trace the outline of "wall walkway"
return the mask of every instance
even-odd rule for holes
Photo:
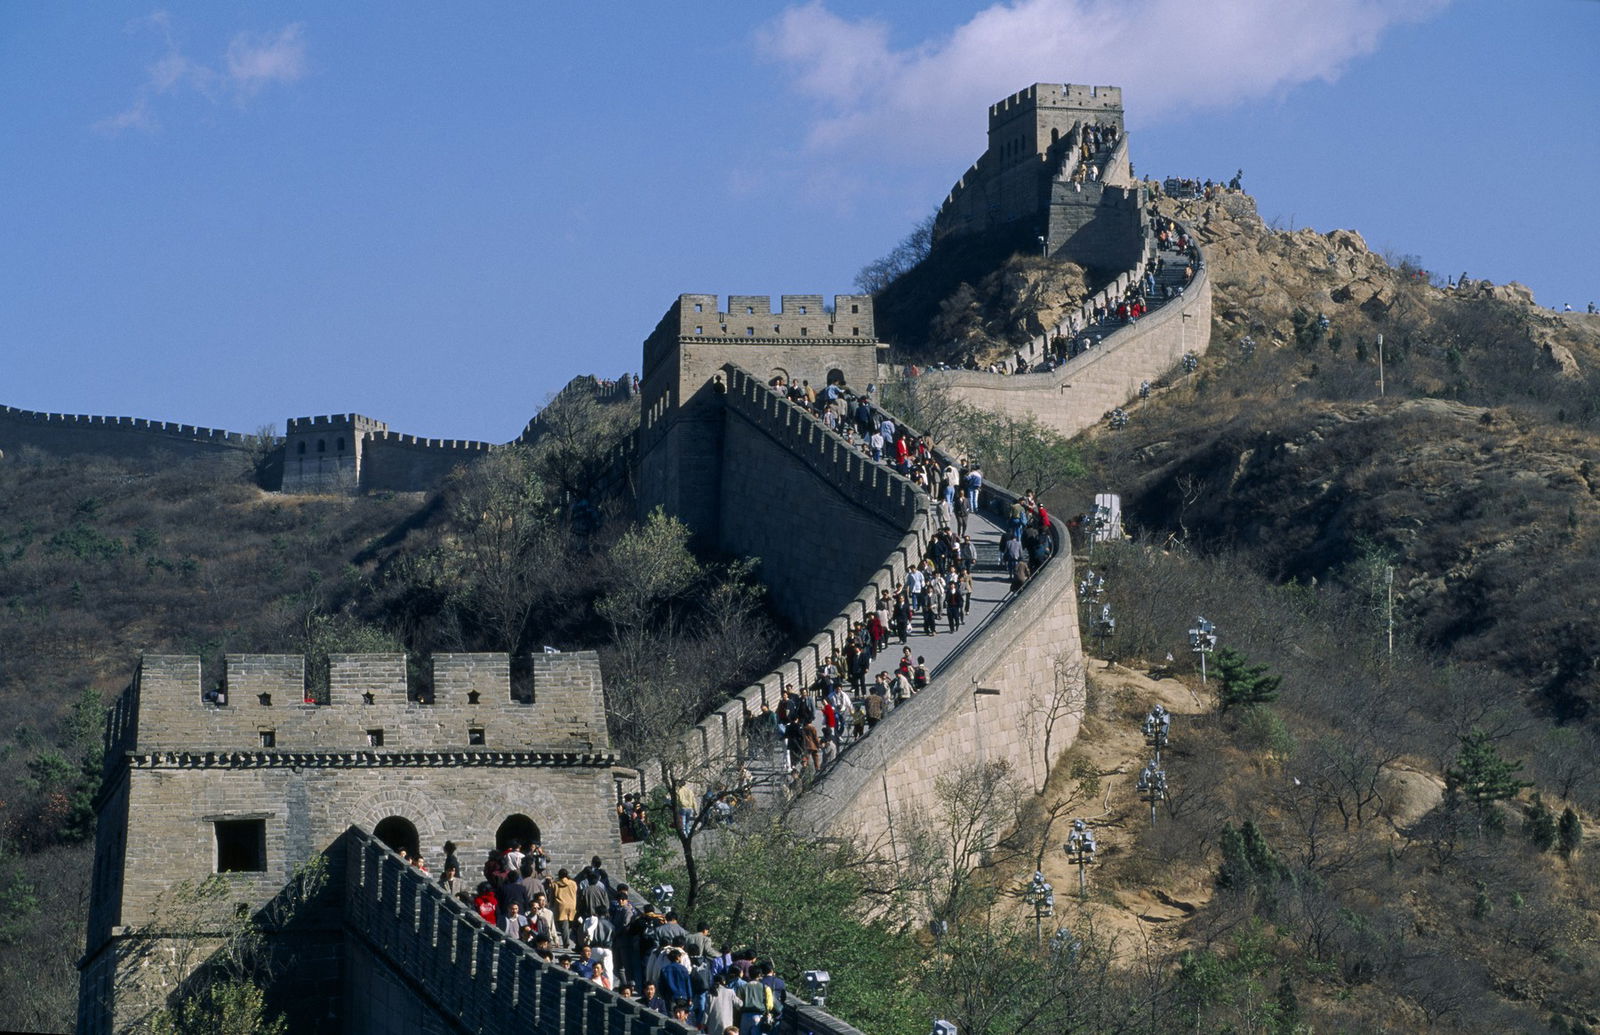
[[[869,844],[892,841],[892,827],[900,810],[929,799],[936,776],[963,765],[1006,758],[1024,781],[1041,788],[1056,757],[1074,740],[1082,711],[1082,659],[1070,546],[1058,525],[1053,556],[1020,592],[1007,598],[937,664],[928,687],[891,713],[873,732],[848,749],[792,808],[793,821],[821,836],[854,836]],[[806,410],[782,398],[751,374],[729,367],[729,405],[759,411],[769,426],[784,428],[786,444],[804,455],[829,462],[813,469],[835,489],[898,516],[903,533],[849,599],[821,624],[820,631],[776,668],[698,724],[667,763],[702,785],[733,778],[752,753],[746,715],[757,715],[764,704],[776,710],[785,683],[808,689],[831,654],[843,649],[853,623],[864,621],[880,594],[890,594],[903,583],[907,566],[919,563],[936,524],[932,499],[887,465],[875,463]],[[759,517],[767,543],[802,534],[808,510],[775,508]],[[985,502],[996,514],[1008,509],[1015,496],[992,484],[985,489]],[[812,555],[808,571],[831,561],[842,536],[832,546]]]
[[[933,370],[920,375],[929,383],[946,387],[956,401],[1016,418],[1031,415],[1065,435],[1073,436],[1098,424],[1108,412],[1136,397],[1143,381],[1155,382],[1181,363],[1185,354],[1203,355],[1209,347],[1212,311],[1212,285],[1202,252],[1195,277],[1181,295],[1153,309],[1137,321],[1102,333],[1091,318],[1097,306],[1113,307],[1137,279],[1146,262],[1156,254],[1153,242],[1147,239],[1138,266],[1122,274],[1057,325],[1052,333],[1035,337],[1025,349],[1031,360],[1046,357],[1051,337],[1086,334],[1096,341],[1093,347],[1050,372],[1007,375],[961,370]]]

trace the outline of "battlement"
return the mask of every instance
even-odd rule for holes
[[[1114,115],[1119,124],[1123,111],[1121,87],[1068,84],[1052,84],[1036,83],[988,107],[990,132],[998,127],[1027,112],[1043,108],[1065,108],[1090,114],[1098,112]]]
[[[347,430],[359,433],[382,432],[389,430],[387,423],[360,414],[350,413],[309,417],[290,418],[287,423],[287,433],[294,434],[325,432],[339,430]]]
[[[462,440],[421,438],[409,434],[387,431],[370,434],[368,442],[381,442],[427,449],[437,449],[476,453],[488,453],[499,447],[495,444],[474,440]]]
[[[306,659],[298,655],[227,654],[221,685],[202,687],[199,656],[146,655],[141,660],[134,684],[116,710],[114,745],[139,755],[169,751],[202,756],[217,752],[248,752],[264,765],[286,753],[363,752],[389,756],[417,752],[582,754],[598,759],[610,754],[598,657],[592,652],[535,655],[529,660],[531,694],[518,697],[512,693],[512,658],[503,654],[437,654],[413,667],[405,654],[335,654],[329,658],[327,704],[311,704]]]
[[[835,295],[831,306],[821,294],[781,295],[778,309],[773,309],[771,296],[762,295],[729,295],[726,310],[719,309],[719,296],[710,294],[681,294],[668,318],[675,314],[678,335],[685,338],[704,337],[748,338],[758,340],[788,340],[827,338],[871,339],[875,337],[871,295]]]
[[[220,429],[129,417],[55,413],[33,411],[0,405],[0,419],[35,425],[75,427],[87,430],[102,430],[111,429],[154,433],[188,441],[200,441],[242,447],[246,445],[248,436]]]

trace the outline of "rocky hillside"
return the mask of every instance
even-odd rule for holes
[[[1481,661],[1499,667],[1561,718],[1588,716],[1600,702],[1593,644],[1600,629],[1593,604],[1600,514],[1593,481],[1600,458],[1600,318],[1538,309],[1524,287],[1469,280],[1443,287],[1414,260],[1376,256],[1352,230],[1276,232],[1262,223],[1247,195],[1227,194],[1212,203],[1163,203],[1197,230],[1209,250],[1218,312],[1211,352],[1195,375],[1175,378],[1134,411],[1129,428],[1093,436],[1094,483],[1122,491],[1134,524],[1207,550],[1244,550],[1263,571],[1280,580],[1367,578],[1373,565],[1394,565],[1399,631],[1460,661]],[[1380,395],[1379,334],[1384,339]]]

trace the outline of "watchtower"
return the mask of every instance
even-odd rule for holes
[[[365,439],[370,434],[389,430],[386,423],[358,414],[351,413],[289,419],[287,426],[284,447],[283,491],[294,493],[317,492],[355,492],[360,484]]]
[[[298,865],[327,851],[352,823],[364,827],[393,848],[422,854],[437,875],[445,839],[455,840],[463,869],[476,869],[489,849],[513,839],[543,843],[553,865],[580,869],[594,854],[613,861],[620,855],[613,768],[598,659],[593,652],[534,655],[530,692],[512,696],[511,658],[492,654],[435,654],[426,686],[409,675],[405,654],[335,655],[329,660],[327,704],[311,704],[303,656],[228,655],[222,682],[203,687],[200,657],[146,655],[108,720],[106,773],[99,799],[96,856],[86,952],[81,964],[79,1032],[125,1031],[164,1000],[181,977],[148,962],[176,955],[148,952],[151,930],[178,930],[167,940],[193,942],[198,935],[173,914],[175,889],[216,876],[224,881],[229,905],[254,913],[281,891]],[[341,993],[341,934],[301,952],[293,978],[296,1018],[323,1027],[338,1015]]]
[[[1119,87],[1037,83],[990,106],[988,116],[988,149],[953,187],[936,219],[935,240],[954,235],[998,235],[1018,251],[1046,254],[1075,261],[1089,268],[1120,273],[1138,253],[1142,230],[1137,186],[1133,180],[1125,130],[1122,92]]]
[[[731,363],[761,378],[808,385],[820,393],[830,384],[847,385],[858,393],[877,380],[879,350],[887,347],[876,339],[870,295],[837,295],[830,306],[821,295],[783,295],[776,310],[769,296],[730,295],[723,311],[715,294],[682,294],[644,343],[640,453],[641,457],[640,502],[646,512],[658,506],[681,519],[700,537],[713,536],[717,527],[722,441],[722,367]]]

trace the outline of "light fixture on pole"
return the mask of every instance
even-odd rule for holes
[[[1101,656],[1105,656],[1105,643],[1115,633],[1116,621],[1111,612],[1111,607],[1108,603],[1102,605],[1099,618],[1094,622],[1092,629],[1093,634],[1099,641],[1098,649]]]
[[[1045,879],[1041,871],[1035,871],[1029,883],[1022,893],[1023,900],[1032,907],[1036,924],[1036,942],[1042,942],[1042,919],[1053,916],[1054,910],[1054,902],[1053,885]]]
[[[1105,585],[1105,579],[1103,575],[1098,575],[1091,569],[1086,569],[1083,579],[1079,582],[1079,593],[1080,601],[1091,604],[1098,604]]]
[[[1136,785],[1140,798],[1149,803],[1151,822],[1155,823],[1157,802],[1167,799],[1168,789],[1166,773],[1157,767],[1157,763],[1151,759],[1140,773]]]
[[[1217,641],[1215,626],[1202,616],[1197,616],[1196,626],[1188,631],[1192,650],[1199,655],[1203,686],[1207,684],[1206,657],[1215,650]]]
[[[1075,819],[1067,840],[1063,847],[1070,864],[1077,866],[1079,871],[1080,899],[1086,899],[1086,870],[1092,863],[1098,847],[1093,829],[1082,819]]]
[[[831,977],[828,971],[820,970],[810,970],[805,972],[802,977],[805,990],[812,1004],[819,1007],[825,1007],[827,991],[831,981]]]
[[[1162,750],[1166,745],[1170,733],[1171,713],[1160,704],[1156,704],[1143,720],[1142,729],[1146,743],[1154,749],[1154,761],[1159,764]]]

